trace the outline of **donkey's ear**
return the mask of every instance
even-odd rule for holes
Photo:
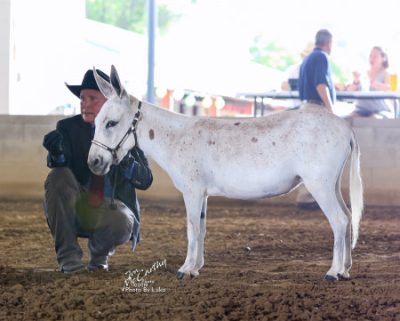
[[[122,85],[118,74],[116,69],[114,65],[112,65],[111,68],[110,79],[112,86],[120,99],[125,95],[127,95],[127,93],[125,89]]]
[[[95,80],[102,94],[107,98],[111,97],[113,91],[113,87],[105,80],[100,76],[98,74],[94,66],[93,68],[93,72]]]

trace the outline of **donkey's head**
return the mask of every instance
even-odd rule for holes
[[[109,170],[111,165],[119,162],[135,144],[135,140],[134,135],[130,134],[132,131],[132,126],[138,106],[139,101],[128,94],[121,84],[118,74],[114,66],[111,66],[110,83],[109,83],[97,74],[95,67],[94,69],[94,76],[100,90],[107,100],[101,109],[95,120],[95,135],[89,152],[88,165],[93,173],[99,175],[105,175]]]

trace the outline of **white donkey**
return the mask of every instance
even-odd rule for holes
[[[96,80],[102,93],[108,98],[95,120],[96,131],[87,162],[94,174],[105,175],[113,163],[118,163],[135,144],[136,140],[141,149],[167,172],[177,188],[183,195],[187,213],[188,250],[184,265],[177,271],[177,277],[181,278],[185,275],[197,276],[199,269],[204,265],[203,250],[206,228],[206,209],[208,196],[223,196],[231,198],[248,200],[265,199],[289,193],[303,182],[318,203],[328,219],[334,234],[333,262],[324,279],[331,281],[350,277],[349,271],[352,265],[351,250],[356,244],[363,205],[363,192],[360,170],[359,148],[353,131],[347,122],[320,108],[277,113],[266,117],[236,120],[232,119],[197,118],[184,116],[141,101],[129,95],[121,84],[116,68],[111,67],[111,84],[105,81],[94,72]],[[343,168],[351,153],[350,194],[352,213],[347,209],[342,197],[340,185]]]

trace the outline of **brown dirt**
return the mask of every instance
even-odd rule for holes
[[[400,253],[400,208],[366,208],[358,245],[353,254],[352,280],[332,283],[321,280],[331,264],[333,236],[327,221],[320,211],[311,212],[299,210],[292,206],[279,206],[266,202],[214,202],[211,198],[208,212],[205,263],[198,278],[177,280],[174,275],[184,261],[186,252],[186,219],[183,205],[179,203],[162,203],[142,201],[142,241],[133,254],[129,243],[118,248],[115,255],[110,258],[110,271],[106,273],[87,273],[75,275],[65,275],[57,271],[52,237],[46,224],[40,201],[21,201],[1,200],[0,205],[0,258],[0,320],[199,320],[400,320],[400,277],[399,273]],[[166,266],[159,267],[146,277],[149,292],[144,292],[140,284],[130,284],[130,291],[122,291],[129,271],[150,269],[154,263],[166,261]],[[85,251],[84,262],[88,260],[86,240],[82,239],[81,244]]]

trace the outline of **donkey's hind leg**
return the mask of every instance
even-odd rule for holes
[[[348,270],[348,266],[345,267],[345,260],[347,265],[350,263],[345,259],[348,255],[346,248],[347,238],[350,225],[350,220],[344,211],[342,205],[337,197],[335,183],[331,184],[315,184],[305,182],[306,186],[317,202],[326,216],[332,228],[334,236],[334,245],[332,265],[330,269],[325,276],[325,280],[332,281],[336,281],[343,277],[347,277]]]
[[[177,271],[176,277],[180,279],[186,275],[190,274],[196,265],[198,253],[199,240],[200,230],[200,220],[203,201],[203,196],[199,193],[195,193],[192,191],[183,194],[187,213],[187,228],[188,246],[186,259],[184,265]]]
[[[352,252],[351,243],[351,225],[352,215],[343,199],[341,191],[341,183],[340,185],[342,175],[340,174],[335,188],[336,192],[336,196],[341,207],[343,211],[347,217],[349,222],[347,225],[346,232],[344,252],[344,264],[345,270],[343,274],[340,276],[344,279],[349,279],[350,275],[349,270],[351,269],[352,265],[352,255],[351,250]]]

